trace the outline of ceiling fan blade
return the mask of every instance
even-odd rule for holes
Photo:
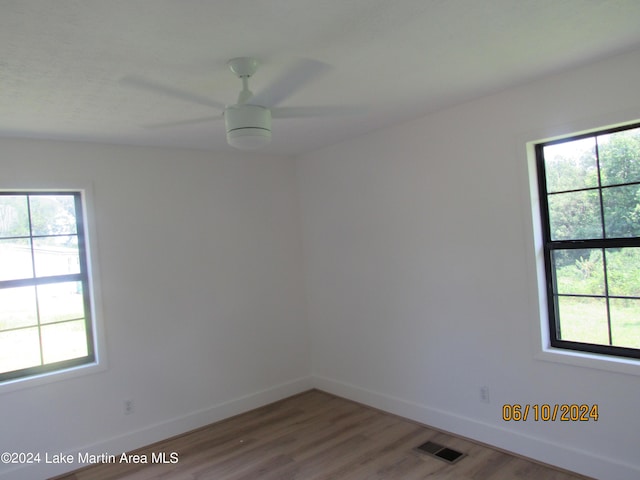
[[[147,91],[151,91],[172,97],[181,100],[224,110],[225,105],[217,101],[170,86],[161,84],[157,82],[140,77],[131,75],[128,75],[119,80],[122,84],[139,89]]]
[[[298,59],[291,64],[281,75],[266,88],[254,95],[247,103],[264,106],[269,108],[278,105],[305,85],[325,73],[330,69],[329,65],[319,61],[310,59]]]
[[[365,113],[366,109],[362,107],[348,106],[303,106],[299,107],[282,107],[271,109],[272,118],[292,118],[315,117],[337,116],[354,115],[359,115]]]
[[[215,116],[210,116],[191,119],[182,120],[145,125],[144,128],[151,129],[160,128],[164,128],[177,126],[194,124],[220,120],[224,119],[222,115],[217,115]]]

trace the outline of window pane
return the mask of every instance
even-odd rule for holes
[[[84,318],[84,307],[81,282],[66,282],[62,283],[42,285],[37,287],[38,295],[38,301],[41,323],[48,323],[74,319],[80,319]]]
[[[27,197],[23,195],[0,195],[0,238],[4,237],[25,236],[29,236],[29,228],[27,202]]]
[[[640,123],[624,129],[610,129],[556,143],[542,144],[536,149],[537,161],[544,178],[539,187],[542,214],[544,240],[545,262],[550,277],[547,281],[552,344],[556,340],[586,344],[567,348],[640,358],[640,239]],[[615,347],[626,347],[628,351],[620,352]]]
[[[65,360],[78,359],[80,363],[89,361],[88,353],[93,351],[92,345],[90,309],[85,311],[87,273],[81,269],[85,264],[83,241],[79,236],[81,229],[77,219],[81,214],[81,210],[76,211],[76,201],[81,197],[79,192],[68,193],[26,192],[0,192],[0,281],[5,288],[0,288],[0,379],[11,378],[17,375],[29,376],[50,370],[46,365]],[[15,372],[29,368],[29,373]]]
[[[597,164],[595,152],[595,138],[589,138],[545,146],[544,151],[547,191],[552,192],[581,189],[598,186],[597,169]]]
[[[0,332],[0,373],[36,366],[41,364],[40,357],[38,329],[35,327],[5,332]]]
[[[598,190],[586,191],[549,195],[548,199],[551,236],[551,240],[570,240],[596,238],[602,238],[601,214]]]
[[[32,235],[49,235],[72,234],[76,234],[76,224],[75,203],[73,195],[33,195],[29,197],[30,201],[32,228]]]
[[[606,249],[607,271],[609,294],[615,296],[623,296],[640,297],[640,248],[631,247],[626,248]]]
[[[604,263],[601,249],[570,249],[568,250],[554,250],[552,253],[555,272],[555,283],[556,293],[563,294],[605,295],[604,278]]]
[[[80,273],[79,257],[79,253],[76,236],[65,236],[61,237],[33,238],[36,277]]]
[[[30,243],[30,239],[14,239],[12,240],[0,240],[0,280],[11,280],[29,278],[33,278],[33,270]]]
[[[28,326],[37,325],[37,314],[35,289],[32,285],[27,287],[23,287],[0,289],[0,304],[2,307],[0,310],[0,330],[4,330]]]
[[[611,299],[610,302],[612,327],[612,343],[617,346],[635,348],[640,348],[640,300],[622,299]]]
[[[559,323],[560,327],[560,339],[568,341],[607,345],[609,344],[608,334],[607,313],[605,299],[593,298],[588,298],[566,297],[560,296],[558,299]]]
[[[85,324],[83,320],[67,322],[57,324],[47,325],[42,327],[42,336],[43,356],[45,364],[65,360],[86,356],[87,354],[87,342]]]
[[[640,128],[633,129],[600,136],[598,138],[598,145],[602,182],[603,185],[611,185],[635,182],[640,181]]]
[[[602,190],[605,222],[605,230],[607,238],[631,237],[640,236],[640,185],[628,185],[630,186],[613,187]]]

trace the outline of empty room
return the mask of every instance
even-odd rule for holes
[[[633,0],[401,0],[397,1],[9,0],[0,5],[0,480],[299,479],[577,479],[632,480],[640,478],[640,97],[640,2]]]

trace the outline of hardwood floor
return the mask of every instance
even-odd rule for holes
[[[410,421],[317,390],[313,390],[153,445],[132,453],[148,456],[149,465],[119,463],[120,455],[114,463],[98,464],[58,477],[54,480],[247,480],[251,479],[270,480],[302,479],[307,480],[361,480],[368,479],[409,480],[423,479],[430,480],[576,480],[586,478],[557,470],[480,445],[436,431]],[[466,453],[466,457],[451,465],[414,449],[429,440]],[[153,464],[151,456],[165,452],[167,462],[177,459],[177,463]]]

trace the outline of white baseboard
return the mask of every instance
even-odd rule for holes
[[[246,395],[197,411],[112,438],[65,452],[77,460],[79,454],[93,454],[98,455],[108,452],[117,456],[121,454],[189,431],[297,394],[313,388],[311,377],[304,377],[292,381]],[[0,473],[0,480],[28,480],[48,478],[81,468],[83,464],[61,465],[44,462],[44,452],[39,463],[24,465]],[[50,452],[50,457],[54,454],[60,452]]]
[[[315,388],[348,399],[454,434],[508,451],[518,455],[594,478],[605,480],[627,480],[640,478],[640,470],[637,466],[624,463],[565,445],[534,437],[438,409],[419,404],[399,398],[369,390],[350,384],[320,376],[312,376],[312,383]]]

